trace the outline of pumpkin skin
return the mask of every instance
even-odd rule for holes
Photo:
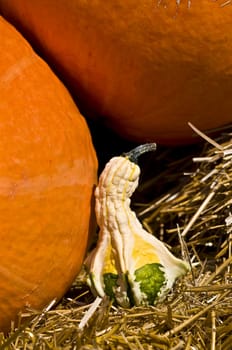
[[[193,132],[186,123],[190,122],[203,131],[220,127],[232,122],[232,101],[231,97],[232,85],[232,45],[231,6],[222,6],[222,1],[205,0],[191,1],[190,7],[188,1],[180,1],[179,7],[175,0],[160,1],[146,0],[111,0],[103,3],[97,0],[86,1],[80,0],[0,0],[0,11],[30,39],[61,75],[72,90],[78,96],[79,104],[85,115],[97,118],[122,136],[134,141],[155,141],[165,143],[192,141]]]
[[[85,255],[89,232],[91,228],[91,203],[93,188],[96,182],[97,172],[97,161],[89,130],[84,119],[79,112],[69,93],[44,61],[38,57],[23,37],[8,23],[0,15],[0,45],[1,49],[0,62],[0,229],[0,330],[7,331],[11,320],[16,320],[18,312],[28,306],[35,309],[45,308],[53,299],[59,300],[70,286],[80,269]]]

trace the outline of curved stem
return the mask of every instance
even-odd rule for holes
[[[138,146],[130,151],[122,154],[122,156],[127,158],[134,163],[136,163],[137,164],[139,156],[143,154],[151,151],[155,151],[156,149],[156,143],[147,143]]]

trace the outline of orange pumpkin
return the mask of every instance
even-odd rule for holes
[[[187,124],[188,120],[201,130],[213,129],[232,122],[232,101],[231,97],[232,87],[232,24],[232,5],[222,6],[226,1],[202,0],[184,1],[166,0],[110,0],[102,2],[95,0],[88,1],[78,0],[0,0],[0,11],[27,36],[53,65],[78,97],[80,105],[86,116],[94,116],[125,137],[137,141],[157,141],[165,143],[191,141],[192,131]]]
[[[97,172],[97,162],[88,127],[67,90],[50,69],[35,53],[22,36],[0,16],[0,94],[1,98],[0,103],[0,330],[7,330],[11,320],[16,320],[18,312],[28,306],[37,309],[43,308],[53,300],[59,300],[72,283],[82,264],[86,249],[91,220],[91,200]]]

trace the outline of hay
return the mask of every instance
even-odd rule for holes
[[[232,276],[231,272],[232,252],[232,134],[226,132],[216,142],[202,135],[205,141],[199,155],[190,153],[183,155],[181,149],[162,152],[149,159],[144,159],[142,181],[133,199],[133,207],[144,226],[150,232],[154,232],[167,243],[173,253],[188,259],[191,265],[191,272],[182,279],[178,281],[164,303],[148,307],[137,307],[127,310],[113,306],[107,298],[95,301],[85,282],[85,272],[80,273],[70,291],[56,307],[51,303],[42,313],[31,310],[21,316],[24,322],[14,327],[8,336],[0,335],[0,349],[78,349],[85,350],[118,349],[140,350],[161,349],[184,350],[191,349],[230,350],[232,341]],[[166,163],[166,168],[154,171],[156,164],[170,158],[170,151],[173,161]],[[196,152],[200,149],[197,146],[190,149]]]

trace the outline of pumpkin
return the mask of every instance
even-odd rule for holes
[[[27,307],[35,309],[42,309],[52,302],[58,301],[70,286],[79,271],[83,261],[93,221],[91,217],[92,192],[96,182],[97,172],[97,161],[89,130],[85,120],[81,115],[68,91],[43,60],[37,56],[25,39],[8,23],[0,15],[0,94],[1,98],[0,103],[0,330],[7,331],[12,320],[17,325],[17,315]]]
[[[231,96],[232,86],[231,71],[232,61],[232,28],[231,23],[232,7],[223,1],[203,0],[198,1],[152,0],[111,0],[103,2],[96,0],[87,1],[79,0],[32,0],[0,0],[0,10],[4,16],[17,26],[55,68],[78,99],[79,105],[86,117],[93,117],[113,129],[124,138],[138,142],[151,141],[166,143],[180,143],[193,141],[194,134],[187,124],[190,122],[203,132],[217,128],[232,122],[232,101]]]
[[[144,229],[135,214],[130,208],[130,198],[134,192],[138,185],[140,169],[137,163],[140,155],[145,152],[155,150],[155,143],[148,143],[150,144],[141,145],[129,152],[121,156],[111,158],[104,168],[95,191],[96,202],[95,207],[97,221],[100,228],[98,243],[96,247],[87,258],[85,263],[88,273],[88,282],[93,291],[96,296],[103,298],[106,293],[116,303],[125,308],[135,305],[150,305],[164,300],[166,296],[173,286],[176,279],[188,272],[190,268],[187,262],[175,257],[167,248],[165,244]]]

